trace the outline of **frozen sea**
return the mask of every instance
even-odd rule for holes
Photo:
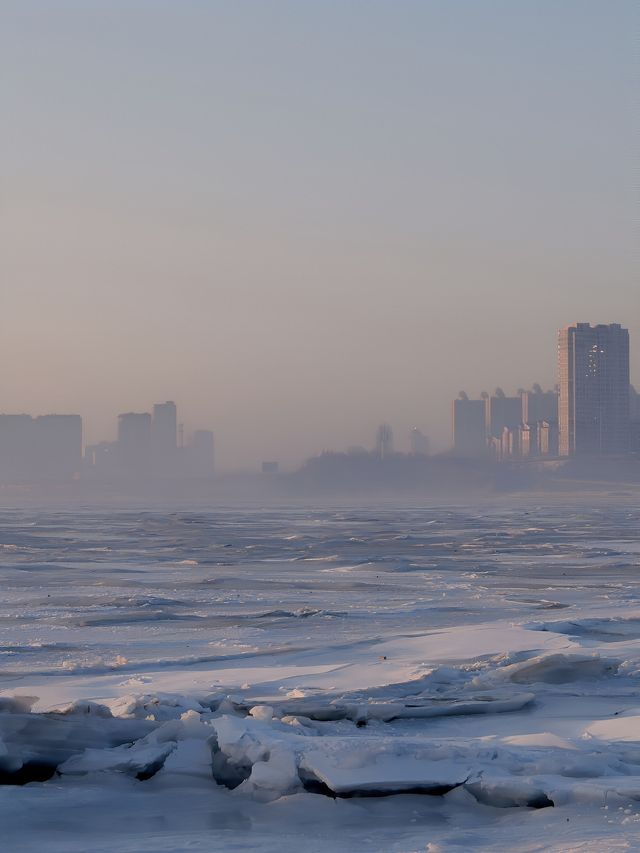
[[[12,851],[278,851],[593,851],[640,850],[640,500],[632,494],[587,499],[509,500],[480,507],[288,508],[191,511],[0,509],[0,849]]]

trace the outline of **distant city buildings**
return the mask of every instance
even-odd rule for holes
[[[177,454],[178,447],[177,440],[178,432],[177,409],[176,404],[172,401],[153,405],[153,414],[151,420],[151,457],[153,469],[157,472],[166,476],[171,476],[175,474],[178,461]]]
[[[592,326],[588,323],[578,323],[560,330],[558,340],[558,362],[560,401],[559,406],[559,451],[561,456],[622,454],[628,452],[631,446],[629,339],[628,330],[617,324]]]
[[[47,481],[63,482],[82,477],[108,480],[162,478],[208,478],[214,474],[214,437],[211,431],[197,429],[184,447],[177,447],[177,410],[173,402],[154,405],[153,415],[148,412],[129,412],[119,415],[117,421],[117,439],[86,446],[83,453],[83,425],[80,415],[47,415],[36,417],[26,414],[0,414],[0,483],[23,483]]]
[[[499,387],[491,394],[483,391],[475,400],[462,391],[453,403],[453,448],[454,466],[459,469],[483,470],[489,462],[540,460],[568,457],[618,456],[630,453],[640,454],[640,396],[630,384],[629,332],[619,324],[576,323],[558,331],[558,386],[546,392],[538,383],[509,395]],[[204,429],[185,434],[174,401],[156,402],[151,412],[126,412],[117,416],[117,439],[85,446],[83,456],[83,425],[80,415],[0,414],[0,483],[66,481],[81,477],[93,480],[166,480],[212,477],[215,467],[214,433]],[[429,467],[429,440],[417,426],[409,432],[409,453],[395,452],[392,428],[385,422],[376,430],[374,448],[351,447],[346,454],[324,452],[314,464],[326,473],[342,465],[355,477],[374,478],[393,471],[407,481],[411,466],[424,473]],[[260,467],[265,476],[279,474],[279,463],[267,459]]]
[[[117,441],[87,446],[85,453],[85,471],[87,475],[99,478],[121,478],[138,479],[143,478],[172,479],[188,477],[197,478],[211,477],[214,472],[214,434],[208,430],[196,430],[186,444],[178,443],[178,434],[183,435],[178,423],[177,407],[173,400],[153,405],[153,412],[129,412],[118,416]]]
[[[625,454],[631,451],[640,452],[640,397],[629,383],[629,332],[618,324],[592,326],[587,323],[578,323],[559,330],[558,349],[558,386],[553,390],[545,391],[536,383],[531,390],[519,390],[517,395],[509,397],[499,387],[492,396],[483,391],[478,400],[470,400],[463,391],[454,402],[454,453],[461,458],[479,457],[487,454],[496,461],[540,457]]]
[[[461,392],[453,404],[453,425],[454,449],[457,455],[466,458],[475,458],[485,456],[487,452],[487,435],[485,405],[485,399],[471,400],[465,392]]]
[[[504,429],[515,430],[523,422],[522,399],[520,395],[507,397],[501,388],[497,388],[494,395],[485,397],[485,423],[488,436],[501,437]]]
[[[530,391],[520,390],[522,422],[528,424],[536,424],[542,421],[556,421],[558,417],[558,390],[543,391],[540,385],[535,383]]]
[[[78,475],[81,469],[83,436],[82,420],[79,415],[46,415],[33,418],[25,414],[1,414],[0,419],[0,480],[20,482],[34,480],[68,480]]]
[[[137,477],[147,475],[150,469],[151,459],[151,434],[152,416],[148,413],[138,413],[131,412],[118,415],[118,435],[114,454],[110,458],[116,467],[113,472]]]
[[[498,387],[492,396],[483,391],[479,399],[471,399],[462,391],[453,404],[453,422],[454,454],[462,458],[490,458],[496,461],[557,455],[557,402],[558,396],[556,391],[544,391],[537,383],[530,391],[520,390],[516,395],[508,396]]]

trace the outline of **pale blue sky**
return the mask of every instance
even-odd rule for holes
[[[451,399],[460,391],[554,383],[556,328],[576,320],[624,323],[632,330],[632,375],[640,384],[640,306],[634,149],[637,145],[637,4],[628,0],[384,0],[208,0],[0,0],[0,88],[3,156],[0,161],[1,410],[77,410],[86,416],[88,440],[112,435],[116,413],[175,397],[187,425],[216,428],[221,465],[231,467],[272,457],[294,462],[318,448],[369,442],[380,419],[392,422],[400,445],[413,424],[447,446]]]

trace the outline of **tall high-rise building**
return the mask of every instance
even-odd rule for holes
[[[122,472],[131,476],[147,473],[149,468],[151,445],[151,429],[152,419],[150,413],[135,413],[131,412],[118,415],[117,459]]]
[[[82,420],[79,415],[46,415],[33,418],[28,414],[14,415],[0,415],[0,480],[69,480],[79,474],[82,462],[82,443],[83,439]]]
[[[479,457],[487,454],[487,436],[485,420],[485,399],[473,400],[468,398],[466,392],[461,392],[453,404],[453,429],[454,449],[456,454],[463,457]]]
[[[27,414],[0,414],[0,480],[23,480],[35,477],[37,469],[35,454],[34,423],[33,418]]]
[[[174,401],[166,401],[168,402],[155,404],[153,408],[152,431],[152,441],[155,447],[164,452],[170,453],[174,453],[177,447],[177,409]]]
[[[540,421],[555,421],[558,417],[558,395],[557,391],[543,391],[541,387],[536,384],[531,391],[521,391],[522,412],[521,419],[523,423],[533,425]]]
[[[578,323],[560,330],[558,342],[559,392],[559,452],[563,457],[578,454],[614,454],[627,452],[630,446],[629,379],[629,331],[616,324],[592,326],[588,323]]]
[[[177,409],[173,400],[168,402],[155,404],[153,408],[153,416],[151,424],[152,462],[155,473],[166,476],[176,473],[177,457]]]
[[[487,434],[498,438],[502,437],[505,427],[514,431],[520,424],[522,420],[522,402],[520,396],[507,397],[501,388],[497,388],[493,396],[486,396],[485,401],[485,413]]]

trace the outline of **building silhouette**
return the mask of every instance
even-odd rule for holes
[[[559,452],[561,456],[613,454],[627,453],[630,448],[629,333],[618,324],[592,326],[588,323],[577,323],[560,330],[558,338],[559,401]]]
[[[0,419],[0,478],[4,481],[18,481],[28,479],[35,475],[34,440],[34,429],[33,418],[27,414],[1,414]]]
[[[453,427],[454,449],[456,455],[463,457],[479,457],[485,455],[487,448],[487,438],[485,408],[485,399],[471,400],[465,392],[461,392],[453,404]]]
[[[173,452],[177,447],[177,409],[176,404],[172,401],[153,405],[152,428],[152,442],[164,452]]]
[[[536,383],[530,391],[519,389],[516,396],[508,396],[498,387],[492,396],[483,391],[478,400],[470,400],[465,392],[461,392],[453,407],[454,452],[458,456],[468,458],[486,456],[496,461],[527,459],[543,456],[558,456],[557,437],[558,395],[556,390],[546,392]]]
[[[149,472],[151,460],[151,435],[152,417],[150,413],[138,413],[130,412],[118,415],[118,436],[116,444],[116,462],[120,472],[132,476],[140,476]]]
[[[539,384],[534,384],[532,390],[528,391],[523,390],[520,392],[521,402],[521,417],[522,423],[532,425],[536,424],[540,421],[557,421],[558,417],[558,390],[543,391]]]
[[[171,476],[177,473],[178,462],[177,457],[177,437],[178,429],[176,404],[172,401],[154,404],[151,425],[151,450],[153,472],[161,476]]]
[[[497,388],[494,395],[485,397],[485,419],[487,435],[501,438],[505,428],[512,430],[516,429],[522,421],[522,401],[521,396],[507,397],[501,388]]]
[[[79,415],[45,415],[34,418],[27,414],[0,414],[0,481],[70,480],[79,474],[82,462],[82,451],[83,433],[82,420]]]
[[[187,444],[183,443],[183,425],[178,423],[177,407],[173,401],[154,404],[153,412],[128,412],[118,416],[118,431],[116,442],[103,441],[86,447],[84,459],[84,474],[94,479],[138,479],[144,481],[151,479],[175,480],[194,477],[201,478],[211,477],[214,472],[214,434],[208,430],[196,430]]]
[[[537,439],[538,455],[543,456],[558,456],[559,448],[558,420],[548,421],[543,421],[538,422],[537,429]]]

